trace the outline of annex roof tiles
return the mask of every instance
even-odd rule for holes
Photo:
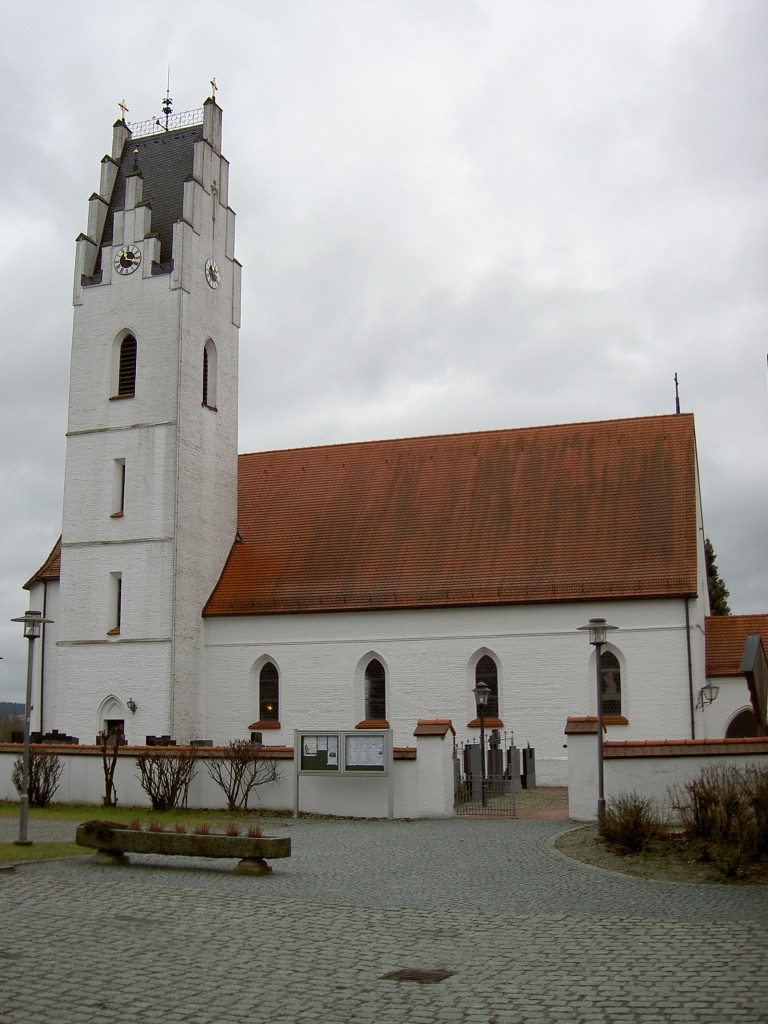
[[[59,537],[50,553],[41,567],[24,585],[24,589],[29,589],[38,582],[45,582],[59,579],[60,575],[61,551],[61,537]]]
[[[760,634],[764,650],[768,655],[768,614],[756,614],[752,615],[714,616],[706,618],[706,676],[740,676],[740,667],[746,640],[749,635]]]

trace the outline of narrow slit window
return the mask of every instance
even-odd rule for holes
[[[216,347],[213,341],[209,339],[204,346],[203,357],[202,400],[202,406],[215,410],[217,406],[216,388],[217,384],[217,356]]]
[[[110,613],[108,635],[116,635],[121,632],[122,610],[122,573],[112,573],[110,579]]]
[[[113,484],[112,507],[112,517],[118,517],[122,516],[125,510],[125,496],[126,470],[125,459],[115,459],[113,466]]]

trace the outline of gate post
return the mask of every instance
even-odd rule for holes
[[[444,817],[454,817],[454,741],[455,731],[450,720],[435,720],[418,720],[414,735],[417,740],[417,804],[419,816],[427,818]]]

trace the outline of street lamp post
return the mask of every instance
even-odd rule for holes
[[[596,660],[596,700],[597,722],[598,752],[598,789],[597,812],[599,829],[602,833],[605,813],[603,751],[603,720],[602,697],[602,679],[601,664],[602,648],[606,641],[607,632],[619,628],[608,624],[604,618],[591,618],[586,626],[577,627],[580,631],[589,631],[589,643],[595,646]]]
[[[482,807],[486,807],[487,803],[486,786],[485,741],[485,713],[491,692],[490,688],[484,682],[479,682],[473,689],[478,714],[480,721],[480,745],[481,767],[481,801]]]
[[[28,650],[25,710],[23,741],[22,774],[22,784],[20,796],[20,815],[19,838],[15,841],[15,845],[31,845],[32,841],[28,839],[27,831],[28,825],[28,800],[30,745],[30,725],[33,667],[33,648],[34,642],[41,634],[43,624],[54,621],[43,617],[42,612],[29,610],[25,615],[10,620],[24,623],[24,635],[29,640]]]

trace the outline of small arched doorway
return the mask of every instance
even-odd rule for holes
[[[756,737],[760,735],[757,718],[752,708],[744,708],[736,714],[729,723],[725,734],[726,738],[739,738]]]

